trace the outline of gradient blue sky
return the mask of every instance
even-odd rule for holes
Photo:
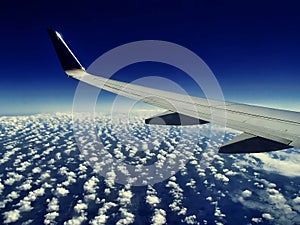
[[[105,52],[119,45],[134,41],[152,39],[174,42],[190,49],[200,56],[213,71],[221,86],[226,100],[264,105],[296,110],[300,110],[300,16],[297,1],[232,1],[228,0],[166,1],[153,0],[147,1],[61,1],[11,1],[5,0],[0,2],[0,25],[1,29],[0,42],[1,81],[0,86],[0,114],[20,114],[42,112],[71,111],[74,93],[78,82],[65,76],[61,68],[47,33],[47,28],[52,28],[60,31],[83,65],[87,67],[98,57]],[[115,77],[125,81],[132,81],[142,75],[154,75],[165,76],[190,88],[192,94],[197,95],[192,83],[186,82],[186,77],[176,70],[161,65],[148,63],[142,66],[133,66],[119,72]]]

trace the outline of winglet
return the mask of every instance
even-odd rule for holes
[[[62,66],[65,71],[68,70],[79,69],[84,70],[84,68],[80,63],[73,53],[64,41],[61,34],[59,32],[49,29],[48,28],[48,33],[51,39],[53,45],[55,49],[59,59]]]

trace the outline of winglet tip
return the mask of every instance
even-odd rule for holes
[[[53,29],[48,28],[47,30],[53,45],[55,49],[60,62],[62,66],[65,71],[67,70],[78,69],[85,70],[73,53],[67,45],[63,39],[62,35],[57,31]]]

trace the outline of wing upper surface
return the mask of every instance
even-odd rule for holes
[[[297,139],[300,132],[299,124],[300,118],[299,113],[260,107],[227,102],[225,102],[225,109],[226,114],[224,114],[224,109],[221,102],[217,101],[209,101],[204,98],[200,98],[151,88],[108,79],[90,74],[82,70],[69,70],[71,71],[66,71],[68,75],[79,80],[92,85],[119,95],[138,100],[157,106],[161,108],[206,121],[217,123],[223,120],[222,116],[226,116],[226,125],[230,128],[286,144],[290,144],[295,139]],[[212,111],[214,112],[215,118],[212,118]]]

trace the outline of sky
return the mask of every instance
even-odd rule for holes
[[[166,1],[152,0],[146,1],[13,1],[3,0],[0,4],[0,64],[1,81],[0,86],[0,114],[5,115],[57,112],[68,112],[72,110],[72,104],[78,81],[67,78],[60,65],[47,33],[49,27],[62,33],[65,40],[86,69],[93,61],[104,53],[116,47],[130,42],[144,40],[161,40],[176,43],[189,49],[201,57],[213,72],[221,87],[226,100],[243,103],[247,103],[300,111],[300,62],[300,15],[298,11],[297,1],[232,1],[228,0]],[[114,75],[115,79],[130,82],[143,76],[160,76],[171,79],[193,95],[201,95],[199,89],[182,71],[159,63],[143,63],[130,66],[119,71]],[[102,101],[113,101],[114,95],[103,94]]]

